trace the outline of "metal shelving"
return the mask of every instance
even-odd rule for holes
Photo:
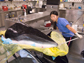
[[[59,2],[62,3],[73,3],[71,2]],[[76,3],[84,3],[82,2],[73,2]]]

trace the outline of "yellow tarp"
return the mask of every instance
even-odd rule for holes
[[[58,46],[53,49],[54,48],[50,48],[53,52],[55,55],[53,56],[63,56],[67,54],[69,49],[67,44],[66,43],[66,42],[62,35],[54,31],[51,33],[51,39],[52,39],[59,44],[58,45]]]
[[[4,44],[2,42],[0,38],[0,63],[3,63],[8,59],[16,52],[24,48],[25,49],[32,49],[36,50],[40,52],[42,52],[47,55],[50,56],[54,56],[55,57],[59,56],[63,56],[67,54],[68,52],[68,47],[66,43],[65,42],[65,40],[62,35],[54,31],[51,33],[51,39],[52,39],[56,42],[58,43],[58,47],[46,48],[41,48],[28,45],[24,44],[26,45],[21,45],[17,44],[19,45],[15,44],[8,44],[10,45]],[[63,43],[65,44],[59,45],[62,43]]]
[[[4,31],[0,31],[0,35],[5,35],[6,30]]]

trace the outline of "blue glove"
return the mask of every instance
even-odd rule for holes
[[[2,36],[1,39],[3,42],[3,44],[12,44],[12,40],[9,38],[7,38],[7,39]]]

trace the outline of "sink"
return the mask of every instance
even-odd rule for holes
[[[12,21],[18,21],[18,18],[12,18]]]
[[[84,35],[84,32],[78,31],[77,31],[79,34]]]

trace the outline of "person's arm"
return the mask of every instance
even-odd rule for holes
[[[66,25],[67,28],[74,33],[78,33],[69,25]]]
[[[83,38],[81,34],[80,36],[70,25],[66,25],[67,28],[74,33],[80,38]]]
[[[58,27],[55,28],[58,29]]]

